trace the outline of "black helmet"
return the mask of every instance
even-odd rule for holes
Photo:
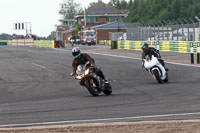
[[[72,50],[72,54],[74,58],[76,58],[80,56],[81,55],[81,51],[79,47],[74,47]]]
[[[145,53],[146,52],[149,50],[149,44],[145,43],[142,45],[142,49]]]

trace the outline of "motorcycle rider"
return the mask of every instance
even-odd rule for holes
[[[144,59],[146,55],[155,55],[153,56],[158,58],[158,60],[165,69],[167,72],[168,70],[168,68],[165,68],[165,64],[163,59],[161,59],[161,55],[160,55],[159,51],[152,47],[150,47],[148,43],[144,43],[142,46],[142,51],[143,49],[142,56],[142,67],[144,67]]]
[[[85,65],[89,60],[89,65],[88,63],[87,67],[94,67],[94,69],[95,73],[101,77],[105,82],[103,84],[108,82],[105,78],[105,77],[102,71],[96,67],[95,68],[95,63],[94,59],[90,57],[87,53],[81,53],[81,49],[78,47],[74,47],[72,50],[72,54],[74,58],[73,63],[72,62],[73,73],[70,75],[76,75],[76,71],[78,66],[81,65]],[[85,85],[84,84],[80,82],[81,85]]]

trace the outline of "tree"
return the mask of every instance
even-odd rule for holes
[[[113,6],[119,9],[127,9],[128,7],[128,3],[124,0],[111,0],[109,3],[109,5]]]
[[[62,0],[64,1],[60,4],[60,8],[59,13],[62,17],[62,19],[73,19],[74,17],[78,12],[79,11],[81,10],[80,5],[80,4],[75,3],[74,0]]]
[[[118,3],[116,2],[120,0],[111,0],[109,3],[109,5],[116,7],[117,4]]]
[[[0,40],[11,40],[12,38],[12,36],[8,34],[4,33],[0,34]]]
[[[117,8],[118,9],[128,9],[129,13],[127,18],[128,22],[132,23],[145,22],[152,22],[171,19],[186,18],[197,16],[200,16],[200,0],[110,0],[109,4]]]
[[[174,0],[171,6],[171,14],[172,18],[177,19],[175,18],[179,18],[180,14],[180,8],[179,1],[178,0]]]
[[[96,4],[96,2],[92,2],[88,4],[90,5],[87,7],[90,7]]]
[[[79,24],[77,24],[75,33],[76,35],[77,36],[78,36],[78,32],[81,31],[81,25]]]

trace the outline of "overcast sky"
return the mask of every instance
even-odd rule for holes
[[[13,34],[13,33],[20,34],[24,34],[25,36],[26,32],[24,31],[14,30],[14,28],[13,24],[17,22],[31,22],[32,32],[32,33],[37,35],[40,36],[48,36],[51,32],[55,30],[55,25],[60,23],[57,21],[61,18],[59,14],[58,15],[59,5],[64,0],[1,0],[0,5],[0,18],[1,16],[0,23],[0,33],[4,33]],[[99,0],[75,0],[75,2],[81,4],[82,8],[87,7],[89,3],[93,2],[97,2]],[[102,0],[103,2],[107,3],[111,0]]]

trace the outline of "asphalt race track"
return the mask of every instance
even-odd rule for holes
[[[200,67],[187,66],[171,64],[166,64],[169,69],[169,83],[165,84],[158,84],[157,81],[152,78],[148,72],[141,68],[141,61],[136,59],[109,56],[103,55],[89,54],[95,59],[97,66],[101,67],[104,73],[111,83],[113,88],[113,94],[110,96],[101,95],[97,97],[91,96],[87,90],[79,85],[78,81],[68,75],[72,70],[71,65],[72,61],[71,48],[59,49],[38,48],[30,47],[2,46],[0,49],[0,127],[11,126],[35,125],[46,124],[75,123],[90,122],[113,121],[126,121],[149,120],[188,119],[195,119],[200,118]],[[18,125],[10,125],[12,124],[20,124]]]

